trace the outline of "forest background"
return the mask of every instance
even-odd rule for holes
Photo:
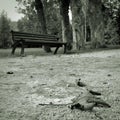
[[[17,21],[11,21],[7,16],[7,12],[3,11],[0,16],[0,48],[7,48],[11,47],[12,43],[12,41],[10,31],[14,30],[22,32],[36,33],[43,34],[50,34],[59,36],[62,41],[66,41],[68,44],[67,49],[70,50],[75,47],[75,49],[80,50],[80,48],[85,48],[87,42],[88,43],[92,42],[92,43],[89,48],[93,48],[106,47],[106,45],[119,45],[120,43],[120,1],[118,0],[98,0],[95,2],[92,0],[80,0],[82,1],[77,0],[73,1],[69,0],[67,2],[64,0],[15,0],[19,3],[16,7],[18,11],[18,13],[20,13],[24,14],[24,17],[23,17]],[[86,9],[90,10],[91,8],[93,9],[92,11],[95,15],[99,8],[102,14],[103,18],[100,19],[104,25],[104,31],[102,28],[102,33],[103,31],[105,32],[99,35],[105,40],[101,40],[101,42],[95,41],[93,36],[91,34],[91,39],[90,37],[90,33],[91,31],[95,32],[94,27],[89,28],[87,25],[87,17],[92,17],[88,15],[87,15],[87,11]],[[89,7],[88,3],[92,6],[98,5],[96,6],[98,7]],[[79,35],[77,37],[77,31],[80,31]],[[80,24],[83,24],[84,26],[79,27]],[[78,18],[76,17],[79,16],[79,20],[77,24],[77,22]],[[81,31],[82,27],[84,28],[83,32]],[[83,41],[77,40],[79,38],[84,40],[81,40]],[[75,28],[75,25],[80,28]],[[85,16],[86,14],[86,18],[81,16]],[[97,22],[95,23],[99,26]],[[82,42],[85,41],[85,43]],[[84,36],[82,35],[85,34]]]

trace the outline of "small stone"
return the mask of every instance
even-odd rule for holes
[[[48,69],[51,70],[53,70],[53,68]]]
[[[109,74],[107,76],[109,77],[113,75]]]
[[[33,78],[33,76],[30,76],[30,78]]]
[[[85,87],[87,85],[85,83],[78,81],[77,84],[79,87]]]
[[[70,87],[70,84],[68,84],[65,86]]]
[[[109,84],[107,82],[103,82],[103,84]]]
[[[36,87],[37,86],[33,86],[34,90]]]
[[[48,104],[53,105],[53,103],[51,102]]]
[[[8,71],[7,74],[13,74],[13,72],[12,71]]]
[[[55,114],[57,113],[53,113],[53,116],[57,115]]]

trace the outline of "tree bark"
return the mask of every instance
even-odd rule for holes
[[[83,4],[81,0],[71,0],[71,4],[72,16],[72,23],[73,33],[73,37],[74,49],[80,50],[80,48],[84,48],[85,47],[84,42],[85,44],[84,40],[85,42],[85,20],[86,22],[85,15],[86,15],[84,9],[82,8],[84,8]]]
[[[67,42],[67,50],[71,50],[72,48],[72,30],[69,19],[69,14],[68,16],[69,10],[70,0],[60,0],[60,11],[62,22],[62,31],[63,41]]]
[[[101,0],[95,0],[97,1],[91,0],[89,2],[88,9],[89,9],[88,13],[89,25],[91,29],[91,39],[92,37],[91,46],[92,48],[96,48],[103,47],[105,45],[104,38],[104,19],[103,12],[105,11],[102,11],[102,4]]]
[[[40,22],[42,31],[42,34],[47,34],[46,21],[44,11],[43,4],[41,0],[35,0],[35,7],[37,11],[38,18]],[[51,50],[49,46],[44,46],[44,50],[47,52],[51,52]]]
[[[76,49],[85,48],[85,45],[87,42],[88,37],[90,41],[89,40],[90,45],[92,48],[96,48],[104,45],[104,22],[102,10],[102,5],[101,0],[71,0],[72,17],[72,22],[73,34],[73,38],[74,48]]]

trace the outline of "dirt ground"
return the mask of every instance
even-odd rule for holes
[[[51,55],[53,54],[47,55],[34,55],[35,50],[31,55],[29,54],[24,57],[19,57],[18,55],[12,56],[3,55],[10,51],[7,52],[0,50],[1,57],[0,60],[0,120],[120,120],[120,49],[116,49],[112,50],[105,50],[94,52],[83,53],[75,54],[63,54]],[[43,103],[47,104],[51,103],[58,104],[67,104],[71,102],[71,100],[80,94],[84,96],[85,90],[84,88],[80,88],[75,85],[75,81],[80,78],[84,82],[88,84],[93,89],[98,91],[102,93],[102,98],[110,104],[111,108],[96,108],[92,111],[71,110],[67,105],[60,105],[56,106],[52,105],[38,105]]]

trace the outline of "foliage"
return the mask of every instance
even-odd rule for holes
[[[57,36],[61,37],[62,28],[61,27],[61,20],[59,7],[58,3],[54,2],[56,1],[52,1],[46,2],[44,0],[45,13],[47,25],[47,29],[49,34],[59,35]]]
[[[17,26],[19,31],[24,32],[22,31],[27,32],[36,33],[40,33],[40,27],[39,29],[40,26],[37,18],[33,17],[35,18],[33,19],[34,18],[30,19],[25,16],[26,17],[24,17],[17,22]]]
[[[3,11],[0,16],[0,47],[1,47],[5,48],[9,46],[10,42],[10,20],[9,20],[5,11]]]
[[[40,23],[37,16],[37,12],[35,8],[35,4],[33,0],[27,0],[25,1],[21,0],[17,0],[19,4],[18,10],[19,12],[24,14],[25,16],[25,17],[18,21],[18,27],[19,31],[31,32],[36,33],[40,33],[42,32],[41,28]],[[47,30],[48,34],[54,34],[61,33],[61,25],[59,12],[59,8],[57,4],[55,3],[57,2],[43,0],[43,2],[42,0],[45,9],[44,9],[47,27]],[[59,35],[60,37],[60,34]]]
[[[105,40],[106,44],[113,44],[111,45],[119,44],[120,40],[119,42],[119,37],[118,32],[117,34],[118,28],[116,24],[115,25],[116,21],[113,21],[113,20],[109,18],[109,20],[107,20],[107,22],[105,30]]]
[[[112,1],[114,0],[104,0],[105,12],[105,39],[107,44],[120,44],[120,39],[119,41],[120,37],[120,27],[119,23],[120,17],[119,11],[120,7],[120,1],[116,0]]]
[[[120,0],[101,0],[103,4],[103,9],[105,24],[105,39],[107,44],[119,44],[120,42],[119,40],[120,36],[120,22],[119,24],[120,18]],[[40,33],[41,33],[41,26],[37,17],[37,12],[35,8],[35,1],[33,0],[15,0],[17,1],[19,6],[18,9],[19,12],[24,14],[25,16],[25,17],[18,21],[18,27],[19,31],[31,32]],[[63,1],[65,0],[42,0],[42,2],[44,6],[45,9],[44,9],[46,21],[47,27],[47,32],[50,34],[56,34],[60,36],[61,38],[62,32],[61,24],[60,7],[59,9],[61,1],[65,2]],[[67,33],[69,33],[68,30]]]
[[[19,20],[17,24],[18,28],[19,31],[30,32],[35,33],[33,32],[38,33],[40,31],[40,27],[39,24],[35,10],[34,11],[32,4],[34,3],[30,0],[29,1],[25,0],[27,1],[17,0],[19,2],[18,7],[18,12],[23,13],[25,16]],[[38,29],[39,26],[39,31]]]
[[[120,38],[120,7],[119,7],[116,20],[118,28],[117,33],[119,34],[119,38]],[[119,39],[119,44],[120,44],[120,40]]]
[[[17,22],[18,21],[12,21],[11,20],[10,25],[11,30],[18,31]]]
[[[109,11],[108,14],[110,17],[115,18],[116,18],[118,10],[120,6],[120,1],[118,0],[104,0],[104,2],[103,2],[105,6],[108,10]]]

